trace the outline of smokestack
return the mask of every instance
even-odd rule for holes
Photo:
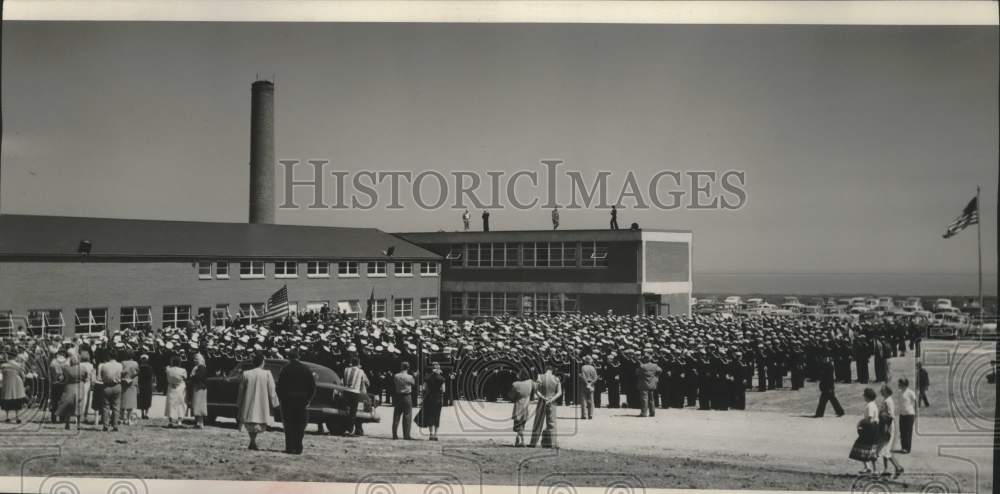
[[[250,185],[249,223],[273,224],[275,215],[275,203],[274,199],[275,181],[274,126],[274,84],[269,81],[258,80],[252,84],[251,95]]]

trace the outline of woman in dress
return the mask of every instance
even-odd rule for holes
[[[123,417],[125,425],[132,425],[132,416],[133,412],[138,406],[138,385],[137,381],[139,372],[139,365],[134,359],[131,352],[123,352],[125,355],[122,365],[121,386],[122,384],[121,407],[121,412],[120,416]]]
[[[90,376],[86,368],[82,367],[78,355],[74,353],[69,356],[67,364],[62,369],[65,385],[57,409],[57,416],[64,424],[65,430],[70,430],[71,418],[76,417],[77,430],[80,429],[82,415],[86,405],[86,396],[90,388]]]
[[[19,354],[2,365],[0,363],[0,373],[2,377],[3,388],[0,394],[0,406],[5,412],[5,422],[10,422],[10,412],[14,411],[16,424],[20,424],[19,412],[24,406],[27,398],[24,385],[25,371],[24,363],[26,359],[22,354]]]
[[[858,474],[865,475],[874,474],[877,470],[877,461],[879,449],[878,426],[879,417],[877,404],[875,403],[876,395],[872,388],[864,388],[863,395],[866,402],[862,418],[857,424],[858,436],[849,454],[849,458],[862,462],[864,469]]]
[[[191,405],[192,413],[195,418],[195,428],[200,429],[203,427],[204,419],[207,414],[207,385],[208,371],[204,357],[201,353],[197,353],[194,358],[195,365],[187,382],[191,399]]]
[[[152,396],[154,388],[154,372],[153,368],[150,364],[148,355],[142,354],[139,360],[137,399],[137,407],[141,412],[141,419],[149,419],[148,412],[151,407]]]
[[[180,358],[176,355],[171,357],[170,363],[166,369],[166,403],[165,414],[168,419],[168,427],[171,428],[181,425],[186,411],[186,398],[185,381],[187,377],[187,372],[184,368],[180,367]]]
[[[522,370],[518,374],[518,380],[514,382],[508,395],[509,400],[513,403],[512,417],[513,421],[513,429],[516,434],[514,447],[521,447],[525,446],[524,434],[524,428],[528,418],[530,403],[535,393],[536,385],[535,381],[530,379],[527,372]]]
[[[91,362],[91,356],[89,347],[81,347],[79,352],[80,370],[81,376],[86,378],[82,384],[83,388],[80,392],[80,406],[82,414],[79,420],[85,422],[89,421],[89,415],[92,397],[91,392],[96,375],[96,370],[94,366]]]
[[[420,413],[421,419],[417,426],[429,428],[429,440],[434,441],[438,441],[437,431],[439,426],[442,407],[443,390],[445,382],[439,362],[433,362],[431,371],[425,379],[424,384],[424,394],[422,407]]]
[[[882,476],[889,476],[888,467],[890,462],[893,464],[894,472],[893,478],[897,478],[904,473],[904,470],[891,453],[891,449],[897,435],[895,431],[897,422],[896,407],[892,396],[893,392],[891,388],[887,385],[883,385],[881,389],[881,394],[883,401],[879,411],[880,435],[880,442],[878,455],[883,461],[883,471]]]

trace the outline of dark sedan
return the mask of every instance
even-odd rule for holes
[[[353,429],[347,420],[348,412],[347,394],[356,393],[344,385],[340,376],[332,369],[310,362],[303,362],[313,373],[316,383],[316,390],[308,406],[309,423],[326,426],[331,433],[340,434]],[[207,378],[208,422],[212,423],[218,417],[236,418],[237,412],[237,399],[241,373],[253,365],[249,362],[242,362],[225,375],[211,377]],[[372,395],[365,395],[363,402],[358,405],[357,418],[363,422],[379,422],[379,418]],[[268,359],[263,366],[272,373],[275,383],[288,360]],[[280,410],[276,410],[275,421],[281,421]]]

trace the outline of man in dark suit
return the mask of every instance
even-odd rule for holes
[[[608,396],[608,408],[619,408],[620,404],[620,394],[621,368],[616,356],[612,355],[607,361],[603,370],[603,380],[606,385]]]
[[[299,360],[299,350],[293,348],[288,353],[289,362],[282,370],[276,384],[276,389],[281,407],[281,412],[285,435],[285,452],[291,454],[301,454],[303,450],[303,438],[308,419],[307,406],[313,396],[316,387],[315,378],[311,370]]]
[[[829,401],[833,407],[835,412],[838,417],[844,415],[844,411],[835,395],[835,382],[833,365],[828,356],[824,359],[820,377],[819,384],[821,394],[816,412],[815,417],[820,418],[824,416],[826,405]]]

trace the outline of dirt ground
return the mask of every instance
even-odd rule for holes
[[[592,421],[576,420],[577,408],[559,407],[559,450],[511,448],[510,404],[460,401],[442,412],[441,442],[431,443],[415,428],[416,441],[391,441],[391,408],[381,408],[382,423],[368,425],[365,438],[344,438],[318,435],[312,426],[306,436],[304,456],[284,455],[281,431],[262,435],[263,452],[246,452],[246,435],[236,431],[231,422],[204,429],[167,430],[161,417],[112,433],[100,433],[92,426],[65,436],[59,426],[31,423],[20,426],[0,424],[0,475],[45,475],[83,472],[96,475],[126,472],[140,478],[357,482],[459,483],[466,486],[488,484],[543,486],[566,482],[575,486],[608,486],[619,482],[637,488],[765,489],[790,490],[851,490],[869,481],[855,476],[861,465],[847,458],[861,411],[860,384],[839,385],[837,391],[848,414],[842,417],[811,418],[819,394],[815,382],[800,391],[780,390],[748,394],[748,411],[659,410],[655,418],[641,419],[634,410],[600,408]],[[944,484],[950,492],[992,491],[992,410],[996,397],[979,366],[983,358],[990,359],[992,348],[967,344],[935,343],[925,346],[926,364],[931,376],[930,408],[921,409],[911,455],[897,455],[907,473],[884,486],[893,491],[918,491],[933,483]],[[913,355],[891,361],[893,378],[913,372]],[[162,401],[155,401],[154,412],[162,410]]]

